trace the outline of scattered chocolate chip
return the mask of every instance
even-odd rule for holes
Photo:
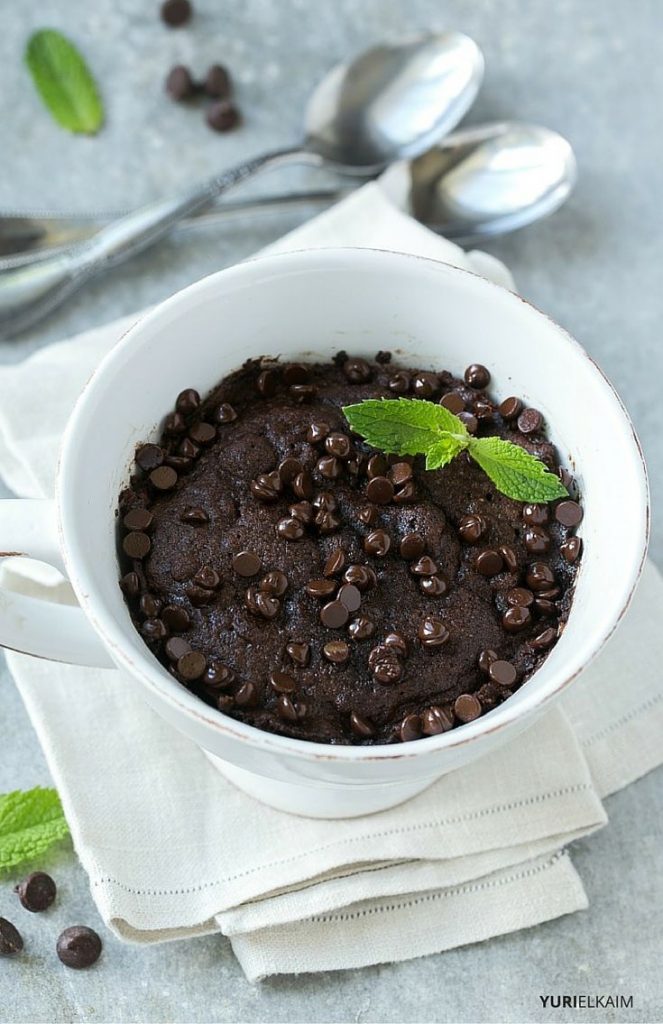
[[[313,480],[309,472],[306,470],[297,475],[292,482],[292,490],[297,498],[310,501],[313,496],[314,490]]]
[[[315,397],[317,390],[312,384],[294,384],[289,387],[289,395],[299,404],[310,401]]]
[[[389,477],[395,488],[402,487],[411,481],[413,476],[413,468],[409,463],[403,462],[393,464],[389,471]]]
[[[372,672],[376,681],[382,685],[392,685],[400,681],[403,674],[403,669],[399,658],[394,654],[388,654],[373,663]]]
[[[213,64],[208,69],[203,86],[203,88],[207,96],[218,99],[228,99],[232,92],[232,85],[230,75],[227,69],[223,66],[219,64]]]
[[[43,872],[38,871],[30,874],[23,880],[15,886],[15,890],[23,907],[27,910],[33,912],[41,912],[51,906],[55,899],[57,891],[55,882],[49,875]]]
[[[442,596],[448,591],[448,586],[444,579],[437,575],[431,575],[433,576],[423,577],[419,580],[419,585],[421,592],[431,597],[437,597]]]
[[[514,573],[518,567],[518,559],[516,553],[512,547],[503,544],[498,550],[503,559],[507,571]]]
[[[570,564],[574,564],[580,556],[582,549],[582,540],[578,537],[571,537],[560,546],[560,551],[565,560]]]
[[[524,544],[527,550],[530,554],[541,555],[545,554],[549,551],[551,542],[550,536],[542,529],[537,526],[528,526],[523,535]]]
[[[196,93],[196,87],[189,69],[182,64],[176,64],[175,67],[171,68],[166,78],[166,91],[172,100],[177,103],[181,103],[185,100],[189,100]]]
[[[323,568],[323,575],[326,577],[331,577],[343,571],[346,563],[346,556],[345,551],[341,548],[335,548],[328,557]]]
[[[165,420],[163,429],[165,436],[177,436],[186,432],[186,422],[183,415],[177,411],[168,415]]]
[[[350,715],[350,726],[353,733],[360,738],[371,738],[375,733],[374,728],[370,722],[353,711]]]
[[[349,616],[348,609],[339,600],[335,600],[323,606],[320,613],[320,619],[323,625],[329,628],[337,629],[342,627],[348,622]]]
[[[409,374],[403,371],[397,371],[389,380],[388,385],[389,389],[394,393],[402,395],[407,393],[410,388],[410,378]]]
[[[383,646],[394,652],[399,656],[405,658],[408,654],[408,647],[406,639],[399,633],[394,631],[390,633],[385,637]]]
[[[168,605],[163,610],[161,614],[161,618],[165,626],[172,632],[182,632],[187,630],[190,626],[191,622],[189,614],[184,608],[173,605]]]
[[[207,664],[205,656],[201,653],[196,651],[189,651],[178,659],[177,664],[177,670],[181,677],[188,681],[193,681],[200,678],[203,674]]]
[[[310,646],[308,643],[292,641],[286,645],[286,650],[293,663],[299,667],[305,667],[309,664],[310,658]]]
[[[237,413],[230,403],[221,403],[215,413],[215,421],[221,425],[229,424],[237,419]]]
[[[314,521],[319,531],[323,535],[327,535],[340,528],[341,521],[337,515],[332,512],[319,511],[317,514]]]
[[[336,640],[327,642],[323,647],[323,656],[329,661],[335,664],[343,664],[348,661],[350,654],[350,650],[349,646],[345,641],[339,640]]]
[[[216,429],[213,425],[203,421],[201,421],[191,426],[189,433],[189,437],[196,445],[205,446],[209,445],[216,439],[217,433]]]
[[[510,633],[516,633],[527,627],[531,622],[531,613],[528,607],[516,605],[508,608],[502,617],[502,625],[505,630]]]
[[[376,583],[376,576],[374,571],[368,566],[357,564],[351,564],[345,571],[343,578],[345,582],[353,585],[362,592],[371,589]]]
[[[272,570],[263,577],[259,584],[259,590],[277,597],[281,597],[287,589],[288,583],[287,576],[279,570]]]
[[[476,434],[479,425],[477,417],[473,414],[467,411],[463,411],[458,414],[458,417],[465,426],[468,432],[473,435]]]
[[[583,509],[577,502],[570,500],[563,500],[557,504],[554,510],[555,519],[561,524],[568,528],[573,528],[579,525],[583,518]]]
[[[366,360],[359,358],[350,358],[345,361],[342,367],[343,372],[346,378],[350,383],[359,384],[368,382],[371,378],[372,374],[370,366]]]
[[[413,481],[409,481],[402,486],[394,495],[394,504],[399,505],[414,502],[417,498],[415,486]]]
[[[146,557],[151,548],[151,542],[149,536],[145,533],[139,531],[135,531],[126,535],[122,542],[122,547],[126,555],[132,559],[142,559]]]
[[[541,650],[545,649],[553,644],[557,637],[557,632],[553,627],[548,627],[531,640],[529,642],[530,647],[536,650]]]
[[[444,395],[440,400],[439,404],[455,415],[458,415],[465,410],[465,403],[459,393],[453,391]]]
[[[487,388],[490,382],[491,377],[487,368],[480,364],[472,364],[466,368],[464,375],[464,381],[470,387],[476,390],[483,390]]]
[[[246,594],[245,602],[249,611],[269,621],[273,620],[279,614],[281,606],[278,598],[266,592],[249,587]]]
[[[344,605],[348,612],[353,613],[358,610],[361,604],[361,595],[359,589],[354,585],[346,582],[340,587],[336,598]]]
[[[123,521],[123,525],[126,529],[134,531],[145,531],[149,530],[153,522],[153,513],[147,509],[136,507],[128,512],[124,517]]]
[[[161,609],[162,603],[160,599],[149,593],[145,593],[140,597],[139,608],[141,613],[148,618],[153,618],[157,616]]]
[[[334,580],[322,578],[318,579],[312,579],[307,582],[305,589],[307,594],[312,597],[318,599],[325,599],[336,593],[337,584]]]
[[[234,671],[228,666],[215,660],[211,660],[208,664],[202,677],[203,684],[210,689],[215,690],[224,690],[234,683],[236,677]]]
[[[337,505],[336,497],[329,491],[320,491],[313,500],[313,505],[316,510],[328,512],[333,511]]]
[[[467,723],[473,721],[481,715],[482,711],[481,703],[475,695],[466,693],[459,696],[454,703],[454,712],[459,721],[463,723]]]
[[[549,618],[554,617],[558,614],[558,610],[555,604],[551,600],[539,597],[538,596],[534,602],[534,608],[538,615],[545,618]]]
[[[14,956],[21,952],[24,946],[23,938],[20,933],[13,924],[4,917],[0,917],[0,956]]]
[[[505,595],[507,603],[511,606],[529,607],[533,604],[534,598],[533,592],[525,588],[518,587],[510,589]]]
[[[209,522],[209,516],[201,507],[190,507],[185,509],[180,516],[180,521],[194,526],[205,525]]]
[[[379,511],[373,506],[368,506],[360,509],[358,513],[358,518],[361,523],[368,526],[375,525],[379,519]]]
[[[524,504],[522,512],[523,520],[528,524],[535,526],[543,526],[549,521],[549,510],[547,505],[541,504]]]
[[[419,714],[409,714],[403,720],[399,728],[399,737],[402,742],[409,742],[420,738],[422,734],[422,723]]]
[[[158,491],[167,491],[173,489],[177,483],[178,478],[178,474],[172,466],[164,465],[153,470],[149,475],[150,482]]]
[[[339,478],[342,472],[342,463],[335,456],[325,455],[320,458],[316,465],[317,472],[324,478],[330,480],[335,480]]]
[[[448,642],[450,635],[448,630],[442,621],[431,616],[423,620],[418,629],[418,636],[421,643],[425,648],[436,648]]]
[[[183,389],[178,396],[176,400],[175,407],[177,412],[184,416],[188,415],[196,411],[200,405],[200,394],[193,388]]]
[[[367,535],[364,539],[363,546],[365,552],[369,555],[379,557],[384,557],[390,549],[391,543],[389,535],[383,530],[375,530]]]
[[[503,400],[503,401],[499,406],[499,411],[501,416],[508,421],[515,419],[520,413],[522,411],[523,405],[520,399],[514,396],[510,396]]]
[[[194,460],[200,455],[200,448],[188,438],[185,438],[180,444],[178,448],[178,455],[184,457],[188,460]]]
[[[258,691],[255,683],[251,681],[246,681],[240,686],[234,694],[235,703],[237,707],[254,707],[258,702]]]
[[[89,927],[79,925],[66,928],[57,939],[56,950],[59,959],[66,966],[76,969],[84,969],[90,967],[98,960],[102,950],[102,943],[98,934]],[[169,4],[175,0],[168,0]]]
[[[478,661],[479,669],[485,674],[489,673],[490,666],[494,661],[498,660],[498,655],[494,650],[488,649],[483,649],[479,655]]]
[[[218,132],[227,132],[237,127],[241,120],[239,112],[236,106],[228,100],[219,100],[212,103],[208,108],[206,114],[206,121],[209,127]]]
[[[452,730],[454,722],[453,713],[443,707],[433,706],[424,711],[421,716],[421,725],[422,733],[426,736],[437,735]]]
[[[326,422],[320,421],[313,421],[309,426],[307,430],[306,439],[309,443],[314,444],[320,443],[326,438],[330,431],[330,426]]]
[[[473,405],[472,410],[475,417],[480,421],[486,421],[492,419],[494,412],[494,408],[491,403],[483,401],[476,401]]]
[[[141,446],[137,449],[135,457],[136,464],[143,470],[148,473],[162,465],[164,460],[164,452],[162,448],[155,444],[148,443]]]
[[[496,575],[503,570],[503,560],[498,551],[491,549],[487,549],[480,553],[476,561],[476,569],[482,575],[489,577]]]
[[[292,517],[290,518],[284,518],[279,521],[276,528],[279,536],[288,541],[296,541],[301,539],[304,534],[304,526],[298,518]]]
[[[269,682],[272,689],[279,694],[292,694],[296,689],[296,682],[294,678],[287,673],[279,670],[274,670],[269,675]]]
[[[429,399],[435,394],[439,387],[439,381],[437,375],[429,372],[417,373],[412,379],[411,386],[413,392],[418,398]]]
[[[366,495],[368,499],[376,504],[384,505],[389,503],[392,499],[394,495],[394,487],[391,481],[386,477],[377,476],[369,480],[366,490]]]
[[[213,601],[214,597],[213,591],[193,585],[186,588],[186,594],[190,602],[196,607],[200,607],[209,604]]]
[[[277,713],[284,721],[295,722],[298,720],[298,713],[295,705],[287,695],[283,694],[279,696],[277,703]]]
[[[425,542],[423,537],[417,533],[411,533],[405,535],[401,540],[399,546],[399,550],[401,557],[408,561],[419,559],[423,554],[425,550]]]
[[[532,590],[536,592],[543,591],[555,585],[555,578],[552,570],[547,563],[541,562],[534,562],[527,568],[526,577],[527,586]]]
[[[424,555],[410,565],[410,572],[419,576],[434,576],[438,571],[438,567],[436,562],[427,555]]]
[[[314,514],[313,507],[309,501],[302,501],[293,504],[289,508],[289,512],[291,516],[298,519],[307,526],[313,521]]]
[[[470,514],[461,518],[458,525],[458,531],[463,541],[469,544],[476,544],[482,537],[487,532],[488,526],[487,522],[483,516],[475,514]]]
[[[255,552],[247,550],[243,550],[234,555],[232,561],[232,566],[235,573],[243,577],[250,577],[255,575],[261,570],[261,561],[259,557]]]
[[[502,687],[511,688],[516,683],[518,675],[515,666],[510,662],[505,660],[497,659],[491,663],[488,674],[491,681]]]
[[[325,439],[324,446],[328,454],[337,458],[344,460],[350,456],[351,450],[351,442],[348,436],[340,432],[334,431],[329,434]]]
[[[120,588],[126,597],[136,597],[140,590],[140,580],[138,574],[132,571],[125,574],[120,581]]]
[[[351,638],[358,641],[368,639],[374,635],[375,631],[375,623],[367,616],[361,615],[354,618],[348,627],[348,632]]]
[[[191,651],[191,646],[183,637],[171,637],[166,641],[165,648],[165,652],[169,660],[174,663],[179,661],[183,657]]]
[[[376,453],[369,458],[367,465],[367,475],[369,479],[380,477],[383,477],[387,474],[389,467],[387,459],[382,453]]]
[[[541,430],[543,423],[543,416],[538,410],[531,408],[526,408],[519,415],[517,421],[517,426],[521,433],[528,434],[534,433]]]

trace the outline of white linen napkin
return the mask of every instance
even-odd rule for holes
[[[629,616],[601,656],[558,704],[511,745],[445,778],[403,806],[365,818],[331,822],[297,819],[297,841],[293,843],[293,818],[253,801],[226,781],[193,744],[161,721],[143,702],[131,680],[118,673],[59,665],[9,652],[8,661],[46,755],[65,808],[75,844],[103,919],[119,936],[143,943],[220,931],[228,935],[247,977],[354,967],[416,957],[526,927],[588,906],[582,884],[563,847],[607,823],[600,799],[663,762],[660,738],[663,723],[662,638],[658,624],[663,606],[663,580],[649,564]],[[20,365],[0,369],[0,471],[15,492],[28,496],[51,496],[60,434],[79,391],[97,363],[132,321],[127,318],[38,352]],[[269,251],[343,244],[390,248],[430,255],[482,273],[510,286],[508,270],[484,253],[467,254],[404,216],[377,185],[370,185],[271,247]],[[4,565],[3,580],[18,588],[68,599],[67,585],[54,586],[55,572],[29,578],[17,560]]]

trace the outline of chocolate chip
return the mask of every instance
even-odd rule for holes
[[[366,495],[368,499],[376,504],[384,505],[389,503],[392,499],[394,495],[394,487],[391,481],[385,476],[377,476],[369,480],[366,490]]]
[[[337,595],[337,599],[344,605],[348,612],[352,613],[358,610],[361,604],[361,595],[359,590],[354,584],[345,583],[340,588]]]
[[[411,533],[405,535],[401,540],[399,546],[399,550],[401,557],[408,561],[419,559],[423,554],[425,550],[425,542],[423,537],[417,533]]]
[[[335,664],[343,664],[348,661],[350,654],[350,650],[349,646],[345,641],[339,640],[336,640],[327,642],[323,647],[323,656],[329,661]]]
[[[408,647],[406,639],[399,632],[391,632],[385,637],[384,646],[388,649],[394,652],[400,657],[407,657],[408,653]]]
[[[416,489],[413,481],[409,481],[395,493],[393,501],[397,505],[399,505],[413,502],[417,500]]]
[[[319,579],[312,579],[308,581],[305,588],[306,592],[312,597],[318,599],[325,599],[335,593],[337,588],[337,584],[334,580],[321,578]]]
[[[377,583],[375,572],[368,566],[356,564],[351,564],[346,570],[343,576],[345,582],[353,585],[362,592],[371,589]]]
[[[206,525],[209,521],[209,516],[201,507],[190,507],[185,509],[180,516],[180,521],[192,525]]]
[[[570,564],[574,564],[580,556],[582,548],[582,540],[578,537],[571,537],[560,546],[560,551],[565,560]]]
[[[122,546],[125,553],[130,559],[142,559],[147,556],[151,548],[151,542],[149,536],[143,532],[135,531],[126,535],[122,542]]]
[[[146,531],[152,526],[153,520],[153,514],[147,509],[138,507],[131,510],[124,516],[123,525],[127,530]]]
[[[363,547],[366,554],[378,557],[384,557],[390,549],[391,544],[391,540],[388,534],[383,530],[379,529],[370,533],[364,538]]]
[[[344,460],[348,458],[351,452],[351,442],[348,436],[340,432],[334,431],[327,436],[324,442],[324,447],[328,454],[337,458]]]
[[[555,584],[555,578],[552,570],[545,562],[534,562],[528,568],[526,574],[526,581],[529,588],[536,592],[544,591]]]
[[[458,417],[465,426],[468,432],[473,435],[478,431],[478,418],[470,412],[464,411],[458,414]]]
[[[266,398],[273,397],[276,393],[278,381],[275,371],[271,369],[267,369],[260,372],[257,377],[255,384],[256,390],[260,396]]]
[[[278,473],[259,474],[250,484],[250,489],[252,493],[257,499],[266,503],[271,503],[276,501],[282,489],[282,483]]]
[[[477,571],[482,575],[489,577],[493,576],[501,572],[503,568],[503,560],[501,555],[496,551],[492,549],[486,549],[477,557],[476,566]]]
[[[237,413],[233,407],[233,406],[228,403],[221,403],[217,409],[215,415],[215,421],[221,425],[229,424],[237,419]]]
[[[306,439],[309,443],[314,444],[320,443],[326,438],[330,431],[330,426],[326,422],[320,421],[313,421],[309,426],[307,430]]]
[[[208,69],[203,86],[206,95],[213,98],[222,99],[228,98],[232,92],[232,85],[230,75],[227,69],[223,66],[219,64],[213,64]]]
[[[342,464],[336,457],[327,455],[320,458],[316,465],[317,472],[325,479],[334,480],[339,478],[342,472]]]
[[[432,576],[438,572],[438,567],[434,560],[427,555],[424,555],[410,565],[410,572],[419,576]]]
[[[483,401],[478,401],[473,404],[472,412],[479,421],[487,421],[493,418],[494,408],[491,403]]]
[[[259,557],[255,552],[248,550],[243,550],[234,555],[232,561],[232,567],[235,573],[243,577],[251,577],[257,574],[261,568],[261,561]]]
[[[158,491],[167,491],[173,489],[177,483],[178,475],[173,467],[165,465],[154,469],[149,475],[150,482]]]
[[[392,685],[400,681],[403,673],[403,668],[397,656],[394,654],[382,657],[373,664],[372,671],[375,680],[382,685]]]
[[[454,713],[461,723],[468,723],[478,718],[482,712],[481,704],[477,697],[473,694],[462,694],[454,701]]]
[[[408,373],[404,371],[398,371],[389,379],[388,386],[391,391],[397,394],[406,394],[410,388],[410,377]]]
[[[502,624],[504,629],[510,633],[516,633],[527,627],[531,622],[531,613],[528,607],[520,606],[514,606],[508,608],[502,617]]]
[[[142,614],[149,618],[153,618],[157,616],[161,610],[162,604],[161,600],[149,593],[144,593],[140,599],[139,607]]]
[[[498,655],[494,650],[488,649],[483,649],[479,655],[478,662],[479,668],[484,674],[488,674],[491,664],[498,659]]]
[[[294,678],[287,673],[279,670],[274,670],[269,675],[269,682],[272,689],[279,694],[292,694],[296,689],[296,682]]]
[[[23,907],[27,910],[33,912],[41,912],[51,906],[55,899],[57,891],[55,882],[49,875],[43,872],[38,871],[30,874],[23,880],[15,886],[15,890]]]
[[[477,390],[483,390],[487,388],[490,382],[490,374],[487,368],[480,364],[472,364],[466,368],[464,375],[464,381],[470,387]]]
[[[530,590],[518,587],[510,589],[505,595],[507,603],[511,606],[529,607],[533,604],[534,596]]]
[[[141,633],[146,639],[154,641],[163,640],[168,635],[168,631],[165,625],[161,620],[154,618],[148,618],[143,623],[141,627]]]
[[[136,597],[140,590],[140,580],[138,574],[132,571],[124,575],[120,580],[120,587],[125,596],[130,597]]]
[[[284,721],[295,722],[298,720],[298,714],[295,705],[287,695],[283,694],[278,698],[277,705],[277,713]]]
[[[465,403],[461,396],[456,392],[450,392],[441,397],[439,404],[446,408],[455,415],[458,415],[465,410]]]
[[[259,590],[277,597],[282,597],[288,587],[288,580],[285,574],[278,570],[272,570],[263,577],[259,584]]]
[[[371,369],[369,364],[366,360],[359,358],[350,358],[345,361],[342,367],[343,372],[346,378],[350,383],[359,384],[368,382],[371,378]]]
[[[349,613],[347,609],[338,599],[323,606],[320,613],[320,618],[323,625],[327,627],[336,629],[344,626],[348,621],[349,617]]]
[[[193,460],[180,455],[167,455],[165,459],[166,465],[173,469],[176,473],[181,474],[188,472],[194,464]]]
[[[185,416],[194,412],[200,405],[200,395],[195,389],[189,388],[181,391],[176,400],[176,411]]]
[[[90,967],[98,960],[102,950],[102,943],[98,934],[90,928],[85,926],[73,926],[65,929],[57,939],[56,950],[59,959],[66,966],[76,969],[84,969]]]
[[[367,465],[367,476],[371,479],[379,477],[384,477],[388,471],[389,467],[386,457],[380,453],[376,453],[369,458]]]
[[[518,559],[516,553],[512,547],[505,545],[499,547],[499,552],[503,559],[507,570],[512,573],[516,571],[518,566]]]
[[[214,597],[213,591],[193,585],[186,589],[186,594],[192,604],[197,607],[201,607],[212,602]]]
[[[498,659],[491,663],[488,674],[491,681],[502,687],[511,688],[516,683],[518,675],[515,666],[509,661]]]
[[[408,463],[404,462],[400,462],[395,464],[390,468],[389,475],[394,487],[401,487],[412,480],[413,472],[413,467]]]
[[[137,449],[135,457],[136,464],[143,470],[148,473],[162,465],[164,460],[164,452],[162,448],[155,444],[148,443],[141,446]]]
[[[421,726],[423,734],[427,736],[437,735],[449,731],[453,728],[454,721],[453,714],[447,709],[437,706],[432,706],[424,711],[421,716]]]
[[[223,690],[233,684],[236,678],[233,670],[229,666],[214,660],[208,663],[202,678],[203,684],[210,689],[215,690]]]
[[[534,606],[535,610],[541,617],[548,618],[556,616],[558,613],[558,609],[552,601],[544,598],[538,597],[534,602]]]
[[[186,432],[186,422],[183,415],[179,412],[175,412],[170,414],[165,418],[163,430],[164,434],[168,436],[178,436]]]
[[[178,454],[189,460],[194,460],[200,455],[200,448],[188,438],[185,438],[180,444],[178,448]]]
[[[298,519],[306,525],[310,524],[313,520],[314,514],[313,507],[309,501],[302,501],[293,504],[289,508],[289,512],[291,516]]]
[[[323,535],[327,535],[333,532],[339,528],[341,524],[339,517],[335,513],[331,512],[320,511],[317,514],[314,521],[319,531]]]
[[[294,517],[289,518],[284,518],[279,521],[276,528],[279,536],[284,539],[290,541],[296,541],[301,539],[304,534],[304,527],[301,521]]]
[[[251,681],[245,681],[234,694],[234,698],[236,706],[241,707],[254,707],[258,701],[258,691],[255,683]]]
[[[443,596],[448,591],[448,586],[444,579],[437,575],[424,577],[419,580],[420,591],[428,596],[435,597]]]
[[[480,702],[483,710],[488,711],[492,709],[502,702],[509,694],[491,682],[484,683],[477,691],[475,695]]]
[[[255,614],[257,614],[269,621],[273,620],[279,614],[281,606],[278,598],[262,591],[254,591],[254,588],[249,588],[252,593],[250,598],[247,590],[246,606]]]
[[[510,396],[503,400],[499,407],[500,415],[507,421],[515,419],[520,413],[522,411],[523,405],[520,399],[514,396]]]
[[[286,645],[286,650],[293,663],[299,667],[305,668],[309,663],[310,657],[310,646],[308,643],[292,641]]]
[[[189,431],[189,437],[196,445],[206,446],[210,444],[216,439],[217,433],[216,428],[212,425],[206,422],[201,421],[193,425]]]
[[[529,642],[529,646],[535,650],[541,650],[545,649],[553,644],[557,636],[557,632],[553,627],[548,627],[531,640]]]
[[[332,493],[328,491],[321,491],[316,496],[313,501],[314,508],[320,511],[330,512],[336,508],[337,504],[336,499]]]
[[[523,520],[528,524],[535,526],[543,526],[549,521],[549,510],[547,505],[541,504],[524,504],[522,512]]]
[[[543,416],[539,411],[533,408],[526,408],[519,415],[517,421],[517,426],[521,433],[525,434],[529,434],[537,432],[541,430],[543,423]]]
[[[186,681],[193,681],[200,678],[203,674],[207,664],[205,656],[201,653],[196,651],[189,651],[178,659],[177,664],[177,671]]]
[[[549,551],[551,542],[548,534],[538,526],[528,526],[523,535],[524,544],[527,550],[530,554],[540,555],[545,554]]]
[[[190,0],[164,0],[161,6],[160,11],[161,18],[166,25],[170,27],[179,27],[187,23],[190,19],[192,15],[192,5]]]
[[[461,518],[458,525],[458,531],[463,541],[469,544],[476,544],[486,532],[488,528],[487,520],[482,516],[477,514],[470,514]]]
[[[166,641],[165,648],[165,652],[169,660],[175,663],[191,651],[191,646],[184,638],[178,637],[171,637]]]
[[[16,955],[22,951],[24,944],[22,936],[13,924],[4,917],[0,917],[0,956],[12,956]]]
[[[375,730],[370,722],[353,711],[350,715],[350,726],[353,733],[359,737],[364,738],[370,738],[375,734]]]
[[[317,390],[312,384],[294,384],[289,387],[289,395],[299,404],[310,401],[315,397]]]
[[[212,103],[208,108],[206,114],[206,121],[209,127],[218,132],[224,132],[232,130],[239,124],[241,119],[239,111],[235,105],[228,100],[219,100]],[[268,393],[264,393],[266,398]]]
[[[345,567],[346,561],[346,556],[345,551],[341,548],[335,548],[328,557],[323,568],[323,576],[330,577],[342,572]]]
[[[228,713],[234,706],[234,698],[231,694],[223,693],[218,696],[216,701],[216,705],[219,710],[224,713]]]
[[[313,480],[311,475],[306,469],[296,476],[292,482],[292,489],[296,497],[300,499],[309,500],[313,497],[314,489]]]
[[[354,640],[360,641],[372,637],[375,632],[375,623],[367,616],[361,615],[354,618],[348,627],[349,636]]]
[[[412,378],[411,387],[413,392],[418,398],[429,399],[435,394],[439,387],[439,381],[437,375],[427,372],[422,372],[417,374]]]
[[[420,641],[425,648],[436,648],[448,642],[450,635],[448,630],[442,621],[436,618],[429,616],[424,619],[420,625],[418,631],[418,636]]]
[[[173,632],[182,632],[187,630],[191,623],[189,614],[185,609],[174,605],[168,605],[163,610],[161,614],[161,618],[166,627]]]
[[[361,523],[368,526],[375,525],[379,519],[379,514],[377,509],[373,506],[367,506],[360,509],[358,513],[358,518]]]
[[[416,740],[422,737],[422,725],[420,716],[417,714],[409,714],[402,721],[399,728],[399,737],[402,742],[407,742]]]
[[[573,528],[579,525],[583,518],[583,509],[577,502],[570,500],[563,500],[557,504],[554,510],[555,519],[561,524],[568,528]]]

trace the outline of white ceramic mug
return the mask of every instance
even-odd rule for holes
[[[631,423],[615,391],[583,349],[559,327],[519,297],[468,272],[420,257],[362,249],[302,251],[255,260],[213,275],[175,295],[137,323],[104,359],[79,399],[64,436],[55,503],[16,500],[0,503],[0,534],[5,552],[22,553],[63,567],[81,606],[68,608],[0,591],[0,643],[15,649],[72,663],[118,667],[133,678],[145,698],[162,716],[200,745],[233,782],[259,799],[286,811],[322,817],[344,817],[385,809],[417,793],[445,773],[492,750],[526,727],[551,699],[573,681],[604,644],[625,612],[641,570],[648,538],[648,487],[641,451]],[[479,719],[445,734],[405,744],[342,748],[271,735],[223,715],[187,691],[158,663],[134,628],[118,585],[115,512],[119,490],[126,483],[136,444],[157,435],[159,424],[181,389],[191,386],[204,393],[247,358],[268,354],[301,360],[327,360],[340,349],[369,356],[387,348],[403,364],[460,373],[470,361],[485,364],[491,372],[493,393],[500,398],[515,394],[543,412],[563,460],[578,478],[585,510],[582,530],[584,549],[572,611],[564,633],[540,669],[507,702]]]

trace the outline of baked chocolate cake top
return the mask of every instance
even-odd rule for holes
[[[582,517],[582,507],[571,497],[554,504],[524,504],[501,494],[465,452],[439,470],[425,471],[423,457],[383,455],[351,433],[341,407],[370,398],[406,396],[438,402],[459,417],[472,435],[504,437],[528,450],[573,486],[545,435],[542,414],[510,396],[497,405],[487,391],[491,378],[484,366],[469,366],[463,378],[394,366],[388,353],[379,353],[374,362],[341,354],[331,363],[318,365],[252,361],[223,380],[203,402],[193,388],[181,392],[158,441],[137,448],[135,474],[119,501],[122,587],[136,626],[155,655],[182,684],[222,711],[264,730],[324,743],[365,744],[407,741],[443,732],[474,719],[501,703],[538,667],[556,641],[568,615],[582,541],[573,534]]]

